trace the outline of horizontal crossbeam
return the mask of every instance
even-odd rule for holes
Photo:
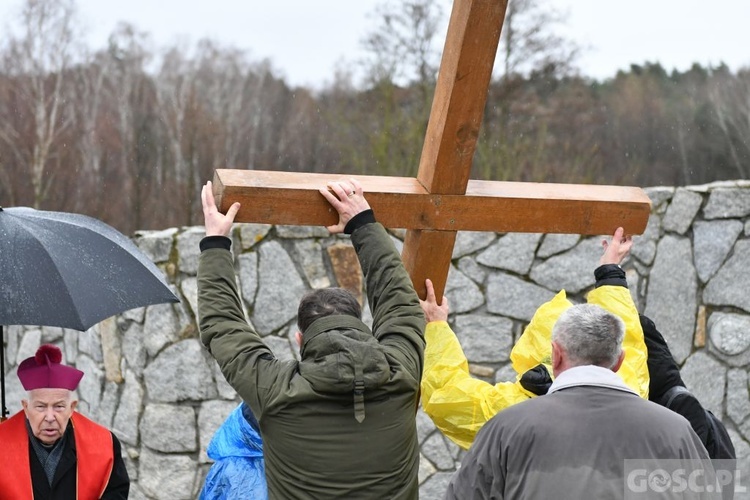
[[[627,234],[643,234],[649,217],[651,205],[649,198],[641,188],[616,186],[468,180],[466,194],[431,194],[413,177],[354,176],[362,184],[366,198],[375,212],[377,220],[388,228],[425,229],[441,231],[473,231],[567,233],[586,235],[611,235],[618,226],[622,226]],[[344,175],[220,169],[215,171],[214,188],[219,209],[224,213],[233,202],[240,202],[242,206],[235,221],[288,225],[329,225],[337,223],[338,215],[317,190],[329,181],[352,178]]]

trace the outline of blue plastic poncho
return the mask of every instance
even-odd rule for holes
[[[220,428],[217,430],[207,448],[207,455],[216,462],[210,468],[200,495],[200,500],[215,500],[248,499],[267,500],[268,497],[262,448],[262,441],[257,429],[257,423],[244,402],[230,414]],[[243,415],[243,408],[251,423]]]

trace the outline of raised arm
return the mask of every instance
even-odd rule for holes
[[[201,196],[207,236],[200,243],[201,251],[198,274],[198,304],[201,341],[217,361],[226,380],[251,407],[256,415],[262,415],[264,398],[259,393],[259,387],[273,387],[271,382],[278,372],[276,359],[257,333],[246,321],[236,283],[233,255],[230,251],[231,241],[228,236],[240,203],[233,204],[225,215],[220,213],[215,204],[210,180],[202,189]]]
[[[625,355],[624,361],[618,372],[628,386],[644,398],[648,398],[649,380],[647,360],[648,354],[637,309],[628,290],[625,273],[620,266],[629,253],[633,243],[632,238],[624,234],[622,228],[618,228],[615,232],[610,241],[603,240],[602,244],[604,251],[599,262],[600,266],[595,270],[596,288],[587,295],[587,302],[600,306],[619,316],[624,322],[626,327],[623,348]]]
[[[419,302],[428,321],[425,332],[426,345],[425,352],[425,363],[421,387],[423,409],[445,435],[464,449],[468,449],[480,428],[497,413],[506,407],[529,398],[515,382],[503,382],[494,385],[471,376],[466,358],[458,340],[447,322],[449,310],[448,299],[444,296],[441,304],[437,303],[432,282],[426,279],[426,300]]]
[[[344,232],[351,235],[352,242],[358,256],[365,279],[368,299],[373,318],[373,334],[407,369],[417,383],[421,379],[424,347],[423,333],[425,322],[415,290],[392,240],[381,224],[375,222],[375,216],[365,198],[362,187],[355,179],[347,181],[329,183],[329,189],[320,189],[321,193],[339,214],[339,224],[329,226],[328,230],[333,233]]]
[[[646,363],[646,349],[636,307],[628,290],[625,274],[620,265],[628,255],[633,243],[631,237],[624,235],[623,228],[618,228],[610,240],[602,240],[603,253],[599,260],[599,266],[595,269],[596,289],[588,294],[587,301],[600,306],[619,316],[625,322],[626,330],[623,346],[626,355],[623,364],[618,372],[625,382],[642,397],[648,397],[648,371]],[[549,364],[551,331],[557,319],[571,304],[565,298],[565,294],[562,290],[556,298],[539,308],[531,322],[515,345],[511,354],[512,365],[518,374],[520,382],[529,392],[539,395],[544,394],[552,381]]]

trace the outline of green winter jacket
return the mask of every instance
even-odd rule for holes
[[[414,289],[391,239],[379,223],[369,223],[355,230],[351,237],[364,273],[373,320],[373,332],[359,319],[349,316],[330,316],[318,319],[305,331],[300,361],[278,361],[245,319],[236,287],[232,253],[226,249],[213,248],[202,251],[198,275],[201,340],[216,359],[225,377],[258,418],[263,439],[269,495],[273,499],[414,499],[418,497],[418,443],[415,419],[423,360],[425,320]]]

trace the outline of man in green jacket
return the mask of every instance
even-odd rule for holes
[[[298,316],[301,361],[279,361],[245,319],[237,289],[229,233],[240,204],[236,203],[223,215],[216,209],[210,181],[201,192],[207,237],[202,240],[198,280],[198,294],[201,340],[217,361],[225,377],[257,417],[263,439],[269,499],[358,498],[416,499],[418,495],[418,443],[415,419],[423,360],[425,320],[416,294],[390,237],[375,219],[357,180],[329,183],[329,189],[319,190],[339,214],[339,223],[328,227],[329,232],[350,234],[364,274],[373,321],[372,332],[360,319],[360,306],[352,294],[337,288],[314,290],[301,299]]]

